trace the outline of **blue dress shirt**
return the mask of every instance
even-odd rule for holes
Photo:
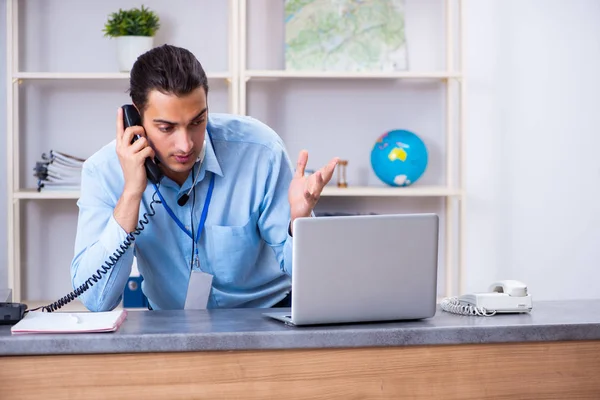
[[[293,168],[280,137],[266,125],[250,117],[210,113],[206,129],[213,139],[206,138],[206,154],[203,162],[193,167],[200,172],[193,192],[184,207],[177,204],[177,199],[191,188],[193,181],[191,173],[182,187],[165,176],[159,186],[160,193],[177,217],[195,237],[211,175],[215,175],[214,188],[204,229],[197,245],[201,270],[214,276],[207,308],[269,307],[283,299],[290,292],[292,264],[292,239],[289,234],[290,213],[288,190],[293,174]],[[142,288],[153,309],[184,309],[191,271],[194,257],[192,240],[169,215],[163,205],[154,203],[154,214],[141,232],[105,276],[79,297],[90,311],[112,310],[120,303],[125,286],[130,275],[134,256],[143,279]],[[74,255],[71,266],[72,284],[76,289],[108,261],[126,239],[127,234],[114,219],[113,212],[124,188],[124,179],[113,140],[83,163],[81,196],[78,201],[79,213]],[[149,182],[141,200],[139,219],[151,211],[150,206],[156,188]]]

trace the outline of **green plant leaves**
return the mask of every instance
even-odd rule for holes
[[[135,8],[127,10],[118,9],[120,11],[109,14],[109,18],[104,27],[103,31],[105,37],[132,36],[154,36],[156,32],[160,27],[159,18],[155,13],[142,5],[141,8]]]

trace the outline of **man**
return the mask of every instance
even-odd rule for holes
[[[152,309],[183,309],[187,298],[198,288],[192,288],[190,278],[199,274],[209,277],[206,308],[271,307],[289,299],[292,268],[292,223],[297,218],[310,217],[324,187],[331,178],[337,162],[337,158],[310,176],[303,176],[308,154],[301,151],[294,173],[282,141],[272,129],[250,117],[209,113],[207,77],[201,65],[190,51],[165,44],[139,56],[130,73],[130,96],[141,117],[143,126],[123,127],[123,110],[118,109],[116,139],[88,159],[83,166],[78,225],[71,275],[73,285],[76,289],[87,281],[94,284],[79,297],[87,308],[93,311],[111,310],[118,305],[131,270],[134,254],[140,272],[144,279],[142,287]],[[143,164],[148,157],[157,161],[163,177],[156,187],[149,181]],[[103,278],[88,281],[92,275]],[[133,142],[135,134],[141,137]]]

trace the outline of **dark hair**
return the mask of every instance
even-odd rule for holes
[[[149,91],[156,90],[166,94],[173,94],[180,96],[188,94],[200,87],[204,88],[206,95],[208,95],[208,85],[206,73],[197,58],[187,49],[165,44],[154,48],[139,56],[130,72],[130,85],[129,92],[133,102],[138,108],[142,114],[146,107]]]

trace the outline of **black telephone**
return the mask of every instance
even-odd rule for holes
[[[142,126],[141,118],[136,108],[131,104],[127,104],[122,106],[123,112],[123,118],[124,128],[132,126]],[[163,174],[162,170],[158,166],[158,161],[156,158],[153,160],[148,157],[145,161],[145,167],[147,176],[149,181],[153,183],[158,184],[162,178]],[[131,143],[133,143],[141,137],[139,135],[135,135]]]
[[[149,217],[155,216],[154,204],[161,204],[160,199],[156,199],[158,192],[158,186],[163,174],[155,161],[149,158],[145,160],[145,166],[148,179],[156,185],[156,189],[148,206],[149,211],[145,212],[140,220],[135,230],[128,234],[126,238],[115,251],[94,274],[72,292],[53,303],[30,310],[26,308],[26,304],[16,303],[0,303],[0,318],[6,324],[14,324],[24,317],[27,312],[41,309],[47,312],[54,312],[75,299],[86,291],[97,282],[104,277],[131,245],[149,222]],[[141,126],[141,119],[137,110],[133,105],[126,105],[122,106],[123,111],[124,127],[137,125]],[[132,141],[135,142],[140,136],[136,135]]]

